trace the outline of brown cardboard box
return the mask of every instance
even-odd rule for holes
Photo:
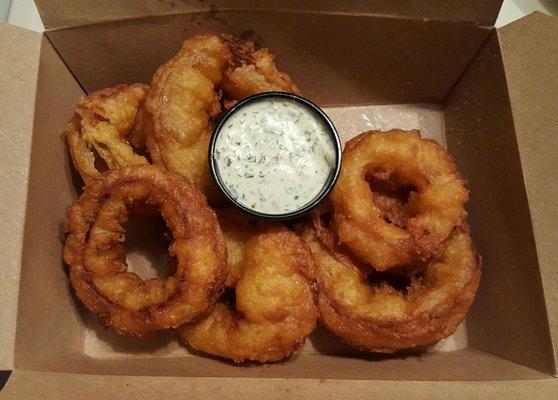
[[[558,355],[558,206],[558,187],[553,180],[558,170],[558,78],[558,20],[535,13],[498,31],[492,27],[500,6],[500,0],[435,0],[361,1],[213,1],[146,0],[142,1],[38,0],[37,4],[47,31],[43,35],[0,24],[0,161],[0,238],[3,250],[0,254],[0,369],[13,371],[0,395],[4,398],[105,398],[124,399],[171,396],[178,398],[438,398],[558,398],[555,360]],[[61,133],[82,93],[123,82],[148,82],[155,68],[175,52],[182,40],[198,32],[231,32],[268,46],[277,56],[281,69],[289,73],[308,97],[325,106],[345,138],[371,127],[417,127],[446,144],[471,186],[470,220],[478,250],[484,257],[483,278],[476,301],[465,323],[453,337],[425,353],[390,356],[357,354],[321,329],[311,336],[304,352],[286,362],[262,366],[234,366],[212,358],[194,356],[174,342],[141,343],[104,331],[72,295],[61,259],[63,214],[77,193]]]

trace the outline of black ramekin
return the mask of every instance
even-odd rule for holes
[[[209,147],[209,166],[213,179],[228,202],[249,214],[260,219],[275,220],[289,220],[300,216],[317,206],[332,190],[338,178],[341,167],[341,145],[337,130],[325,112],[310,100],[294,94],[282,92],[264,92],[246,98],[236,104],[224,114],[214,127],[212,136]],[[285,98],[296,101],[302,104],[317,115],[327,126],[335,147],[335,165],[322,191],[310,202],[303,207],[292,212],[281,214],[269,214],[256,211],[243,205],[233,198],[220,178],[216,160],[214,156],[216,140],[219,134],[221,129],[230,117],[245,106],[253,102],[264,99],[265,98]]]

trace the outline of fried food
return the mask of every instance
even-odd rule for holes
[[[385,353],[432,344],[453,333],[472,303],[480,280],[480,257],[475,253],[466,222],[467,189],[448,153],[436,142],[421,138],[418,131],[368,131],[346,143],[340,177],[329,199],[312,213],[311,223],[297,225],[298,236],[281,223],[256,221],[232,208],[211,209],[207,204],[219,205],[223,200],[209,172],[208,153],[212,125],[222,111],[249,96],[270,91],[301,93],[288,75],[278,70],[272,52],[228,35],[203,35],[185,40],[177,54],[155,71],[150,86],[140,84],[122,85],[92,93],[81,100],[65,132],[72,160],[86,184],[82,196],[67,211],[64,260],[69,266],[71,284],[78,298],[107,325],[119,333],[145,338],[171,328],[193,348],[237,363],[280,361],[300,349],[320,318],[323,325],[347,342],[362,349]],[[172,234],[166,278],[143,279],[127,268],[124,225],[131,216],[161,214]]]
[[[423,273],[410,278],[409,284],[402,289],[392,285],[385,274],[371,273],[359,265],[346,253],[329,251],[319,239],[314,228],[307,228],[302,235],[309,245],[315,258],[317,266],[320,316],[321,323],[345,341],[360,348],[383,353],[390,353],[402,349],[430,345],[452,334],[463,319],[474,298],[480,279],[480,259],[475,253],[467,228],[456,228],[441,256],[427,265]]]
[[[212,199],[217,197],[218,193],[210,175],[207,159],[208,146],[210,138],[210,118],[217,115],[220,111],[219,97],[216,92],[216,85],[221,82],[230,58],[229,50],[217,36],[207,35],[199,35],[185,41],[177,54],[157,70],[152,78],[151,89],[145,101],[137,127],[147,135],[147,145],[153,162],[181,175],[189,182],[194,184],[205,194]]]
[[[67,237],[63,260],[70,266],[70,280],[77,295],[89,310],[97,314],[106,325],[111,326],[119,333],[145,337],[156,331],[176,327],[191,320],[211,306],[221,293],[227,275],[226,248],[214,211],[209,208],[203,195],[193,186],[177,175],[155,166],[148,165],[112,170],[89,182],[79,200],[67,210]],[[127,272],[126,256],[123,244],[125,232],[122,226],[128,218],[130,206],[142,201],[157,205],[173,236],[168,254],[176,258],[176,274],[163,279],[156,278],[143,281],[136,273]]]
[[[227,250],[227,256],[229,271],[225,284],[226,288],[234,288],[241,277],[246,254],[246,244],[250,238],[257,234],[262,223],[253,221],[244,213],[229,207],[220,207],[216,209],[218,221],[224,236]]]
[[[74,119],[68,126],[65,133],[70,153],[74,166],[86,183],[107,169],[149,164],[148,160],[141,154],[145,148],[145,138],[142,133],[134,128],[137,113],[140,106],[143,102],[149,89],[148,85],[138,84],[125,85],[125,84],[98,91],[84,97],[80,101],[77,106]]]
[[[266,48],[256,50],[254,44],[248,41],[241,41],[232,36],[224,35],[220,37],[222,38],[228,46],[232,56],[231,64],[225,74],[222,84],[222,88],[228,100],[225,105],[229,106],[240,100],[252,95],[265,92],[276,91],[295,93],[300,94],[299,88],[294,84],[289,75],[279,71],[276,66],[275,61],[275,56]]]
[[[266,49],[255,51],[253,44],[236,41],[229,36],[199,35],[185,41],[177,54],[157,70],[152,79],[150,91],[138,119],[137,129],[145,133],[150,154],[155,163],[181,175],[207,195],[211,203],[219,203],[221,197],[210,175],[208,163],[208,149],[211,132],[211,120],[221,112],[220,96],[221,84],[229,99],[240,100],[247,96],[268,90],[299,91],[288,76],[277,71],[271,54]]]
[[[196,322],[180,327],[179,332],[182,339],[188,342],[190,346],[210,354],[233,360],[238,363],[249,360],[259,362],[278,361],[289,356],[303,345],[305,338],[315,329],[318,311],[315,302],[312,281],[314,273],[314,261],[308,248],[300,238],[279,223],[261,223],[256,226],[243,224],[239,225],[230,224],[224,227],[224,234],[228,242],[228,248],[236,249],[229,253],[229,263],[232,271],[238,271],[230,276],[228,282],[235,285],[235,301],[233,306],[222,299],[210,313]],[[237,221],[244,217],[236,217]]]
[[[416,260],[425,261],[438,253],[455,227],[462,225],[468,216],[463,206],[468,199],[468,191],[449,154],[435,141],[421,138],[418,131],[391,130],[386,132],[374,131],[366,132],[350,140],[346,145],[343,155],[343,165],[338,182],[331,195],[334,210],[332,228],[338,240],[360,259],[379,271],[406,265]]]

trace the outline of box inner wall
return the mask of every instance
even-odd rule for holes
[[[72,113],[80,92],[73,78],[51,51],[45,51],[39,78],[27,214],[26,232],[16,347],[17,368],[60,372],[156,375],[212,376],[309,377],[371,379],[447,380],[456,379],[526,379],[537,375],[533,370],[511,362],[467,349],[467,336],[464,326],[449,340],[419,357],[415,355],[394,357],[353,357],[340,342],[325,351],[310,340],[306,353],[288,362],[261,368],[241,369],[206,357],[183,357],[185,350],[169,342],[153,346],[147,351],[128,345],[121,346],[109,333],[101,334],[97,322],[71,294],[60,260],[62,244],[58,235],[64,209],[76,195],[75,177],[69,173],[70,167],[61,133]],[[336,55],[333,50],[351,43],[348,37],[337,38],[327,45],[309,39],[297,53],[294,35],[286,38],[271,15],[266,17],[268,24],[254,22],[258,27],[249,34],[278,54],[280,67],[301,81],[305,94],[323,105],[335,105],[326,109],[346,139],[366,129],[396,127],[408,129],[417,128],[427,135],[445,142],[442,108],[436,104],[448,93],[486,36],[487,30],[454,24],[403,27],[396,19],[389,23],[381,19],[369,30],[370,22],[351,17],[337,25],[361,37],[351,52]],[[232,13],[226,25],[212,20],[193,22],[190,16],[180,16],[172,20],[156,20],[115,23],[111,27],[99,25],[49,33],[49,37],[82,86],[91,90],[126,81],[147,81],[154,68],[173,52],[183,38],[197,32],[240,32],[249,27],[244,20]],[[354,63],[362,53],[363,46],[372,46],[371,54],[365,56],[359,73],[353,75],[353,66],[328,69],[327,60],[335,56]],[[388,43],[380,50],[362,38],[362,34],[381,32],[380,38]],[[439,49],[432,37],[448,34],[454,47]],[[491,367],[481,378],[474,372],[480,361]],[[333,84],[325,86],[315,85],[316,75]],[[473,313],[481,313],[483,298],[479,297]],[[402,85],[396,78],[402,74],[413,77]],[[156,41],[164,42],[163,47],[144,48]],[[475,207],[477,218],[482,218],[482,207]],[[323,63],[315,66],[317,56],[326,57]],[[383,58],[391,44],[393,54]],[[372,103],[391,103],[396,105],[368,105]],[[389,36],[404,35],[390,42]],[[318,331],[313,338],[323,336],[323,331]],[[424,61],[427,52],[433,59]],[[296,60],[287,56],[292,50]],[[342,65],[338,58],[332,66]],[[53,176],[61,177],[52,185]],[[482,349],[490,353],[490,344]],[[45,195],[49,199],[48,208],[44,201]],[[404,104],[419,101],[427,104]],[[302,58],[308,52],[312,57]]]

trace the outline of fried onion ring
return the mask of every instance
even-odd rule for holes
[[[345,253],[331,253],[318,238],[313,228],[308,228],[303,233],[303,237],[309,245],[315,258],[317,266],[320,316],[321,323],[345,341],[360,348],[383,353],[391,353],[398,350],[421,346],[431,345],[452,334],[462,321],[474,298],[480,279],[480,258],[475,253],[467,228],[457,228],[451,236],[445,249],[439,258],[427,265],[422,275],[416,275],[410,279],[410,283],[404,290],[398,290],[380,276],[369,275]]]
[[[207,156],[211,130],[210,121],[221,112],[219,93],[221,83],[228,97],[234,101],[268,90],[299,91],[288,76],[277,71],[271,54],[265,48],[256,52],[252,43],[240,42],[229,36],[199,35],[185,41],[177,54],[157,70],[152,79],[151,88],[137,122],[137,129],[146,132],[148,148],[153,162],[181,175],[188,181],[199,187],[212,203],[220,203],[221,196],[210,175]]]
[[[439,252],[454,228],[463,224],[467,216],[464,205],[468,199],[468,191],[449,154],[435,141],[421,138],[418,131],[391,130],[387,132],[371,131],[359,135],[348,142],[343,153],[343,167],[331,197],[334,208],[333,219],[333,230],[341,243],[362,260],[370,264],[374,269],[381,271],[405,265],[416,260],[425,261]],[[413,188],[408,196],[408,201],[403,205],[394,193],[381,195],[376,193],[374,182],[383,181],[388,193],[398,186],[409,186]]]
[[[148,164],[147,159],[139,153],[145,149],[145,137],[134,126],[138,109],[145,99],[149,86],[142,84],[124,84],[94,92],[82,98],[77,106],[74,119],[67,127],[65,133],[73,163],[85,183],[97,176],[105,169],[109,169]],[[99,163],[104,164],[102,169],[97,168]]]
[[[278,70],[275,63],[275,56],[266,48],[256,50],[252,42],[239,40],[232,36],[222,35],[221,37],[227,44],[232,56],[231,64],[225,74],[222,84],[222,88],[227,96],[226,106],[228,107],[232,105],[236,102],[252,95],[265,92],[276,91],[295,93],[300,94],[299,88],[294,84],[289,75]]]
[[[69,208],[67,214],[67,237],[63,260],[70,266],[70,278],[77,295],[89,310],[99,315],[102,321],[111,326],[119,333],[145,337],[155,331],[175,327],[189,321],[207,309],[220,296],[227,273],[226,248],[214,211],[209,208],[203,195],[194,187],[179,176],[155,166],[150,165],[112,170],[91,181],[86,187],[80,199]],[[176,258],[176,273],[164,279],[154,278],[143,281],[136,273],[127,272],[126,256],[123,244],[125,233],[122,225],[129,217],[128,207],[140,201],[159,205],[161,213],[173,235],[168,254]]]
[[[244,213],[229,207],[218,207],[216,210],[218,221],[224,236],[227,249],[227,258],[229,269],[229,273],[225,285],[228,288],[234,288],[242,275],[242,270],[246,254],[246,244],[250,238],[257,234],[262,223],[253,221]]]
[[[146,132],[148,148],[153,162],[181,175],[189,182],[195,185],[210,198],[218,198],[218,193],[210,175],[207,159],[207,154],[210,137],[210,118],[220,113],[220,105],[215,86],[222,81],[224,72],[230,60],[229,50],[217,36],[207,35],[199,35],[185,41],[177,54],[157,70],[152,78],[151,89],[148,94],[137,125],[138,130]]]
[[[238,363],[249,360],[259,362],[278,361],[289,356],[303,345],[305,338],[315,329],[318,313],[311,282],[314,274],[314,261],[306,244],[296,235],[280,224],[268,222],[251,227],[230,225],[224,228],[225,238],[231,238],[242,246],[242,250],[229,254],[229,264],[236,263],[238,274],[230,279],[231,283],[237,279],[235,291],[236,301],[234,306],[222,301],[205,317],[193,323],[185,325],[179,329],[180,336],[194,348],[210,354],[233,360]],[[238,258],[240,253],[242,258],[240,264]]]

